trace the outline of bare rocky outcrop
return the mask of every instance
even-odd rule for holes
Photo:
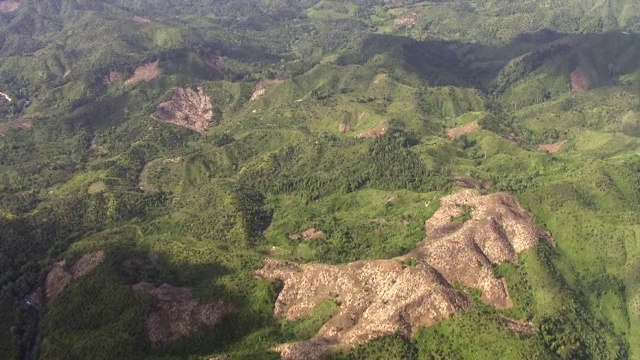
[[[142,65],[135,69],[134,74],[124,82],[124,85],[129,85],[137,83],[143,81],[148,81],[153,79],[159,77],[162,73],[159,67],[159,60],[154,62],[149,62]]]
[[[386,134],[387,128],[386,124],[379,124],[379,125],[373,128],[360,133],[355,137],[357,138],[376,138],[382,136]]]
[[[282,80],[278,80],[274,79],[275,80],[265,80],[259,81],[256,85],[255,89],[251,96],[250,101],[254,101],[258,99],[263,96],[266,92],[266,90],[269,86],[281,83],[283,82]]]
[[[468,124],[464,125],[448,130],[447,135],[450,139],[456,139],[463,135],[465,135],[473,132],[479,129],[480,127],[478,123],[477,122],[473,122]]]
[[[110,71],[109,74],[105,75],[102,80],[102,84],[109,85],[117,81],[122,80],[123,76],[120,72],[114,71]]]
[[[151,20],[145,17],[137,16],[133,16],[132,21],[140,23],[151,23]]]
[[[82,278],[96,269],[105,259],[105,253],[102,249],[95,252],[84,254],[73,266],[70,272],[65,271],[66,260],[62,260],[51,265],[45,281],[45,294],[47,302],[52,300],[63,292],[66,287],[73,281]]]
[[[0,1],[0,13],[7,13],[15,11],[19,8],[20,4],[20,2],[15,0],[6,0],[4,1]]]
[[[550,153],[554,153],[558,152],[567,141],[568,140],[565,140],[554,143],[548,144],[542,144],[538,146],[538,150],[543,151],[549,152]]]
[[[293,241],[303,239],[304,241],[308,241],[317,239],[322,237],[326,234],[324,232],[315,228],[310,228],[300,233],[289,234],[289,239]]]
[[[406,27],[411,28],[417,23],[418,19],[418,14],[415,12],[412,13],[403,15],[397,18],[396,18],[394,22],[396,26],[402,27]]]
[[[132,286],[132,290],[146,293],[151,295],[156,299],[153,309],[146,322],[147,335],[150,342],[155,346],[187,336],[202,328],[216,325],[222,320],[224,316],[233,311],[234,307],[222,301],[218,301],[206,304],[200,304],[194,300],[188,288],[172,286],[166,283],[158,287],[148,283],[143,282]]]
[[[256,275],[264,278],[282,280],[284,284],[276,302],[274,311],[276,318],[292,320],[299,319],[308,314],[321,302],[332,299],[341,304],[338,313],[324,325],[312,340],[280,345],[275,348],[284,359],[318,359],[335,349],[348,348],[367,342],[375,338],[396,333],[411,337],[419,328],[430,326],[473,305],[469,295],[452,287],[456,283],[482,290],[482,301],[500,308],[512,306],[505,281],[494,276],[492,266],[504,261],[518,262],[517,253],[536,245],[539,238],[553,239],[534,225],[531,216],[521,207],[513,196],[503,193],[484,195],[473,189],[464,189],[441,199],[441,208],[426,222],[427,238],[407,255],[389,260],[362,261],[343,265],[297,264],[268,259]]]
[[[210,99],[205,93],[202,87],[194,88],[175,88],[170,100],[162,103],[158,107],[156,111],[152,116],[159,121],[184,127],[205,135],[206,130],[209,126],[213,115],[213,107]]]
[[[571,88],[573,92],[587,92],[590,88],[589,80],[587,74],[581,66],[578,66],[571,74]]]

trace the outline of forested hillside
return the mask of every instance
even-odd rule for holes
[[[484,1],[334,0],[0,0],[0,359],[640,359],[640,66],[640,5],[634,0]]]

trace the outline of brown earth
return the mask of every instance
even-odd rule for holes
[[[349,131],[350,130],[350,126],[348,124],[342,123],[339,126],[339,132],[344,133]]]
[[[487,190],[491,186],[488,181],[478,180],[471,177],[465,176],[457,176],[452,179],[458,185],[465,188]]]
[[[22,117],[11,122],[11,127],[15,129],[30,129],[32,126],[32,121],[30,118]]]
[[[255,89],[250,99],[250,101],[254,101],[258,99],[263,96],[266,92],[266,90],[269,86],[278,84],[283,82],[282,80],[278,80],[274,79],[275,80],[265,80],[259,81],[256,85]]]
[[[142,282],[132,286],[132,290],[146,293],[152,295],[156,301],[152,311],[146,321],[146,328],[149,341],[155,346],[190,335],[200,329],[213,326],[219,323],[223,317],[234,310],[233,305],[218,301],[206,304],[200,304],[194,300],[189,289],[182,287],[175,287],[166,283],[158,287],[151,284]]]
[[[133,16],[132,21],[142,23],[150,23],[151,21],[150,19],[143,17],[137,16]]]
[[[290,240],[295,241],[301,239],[308,241],[317,239],[322,237],[326,234],[322,231],[314,228],[310,228],[300,233],[289,234],[289,238]]]
[[[578,66],[571,74],[571,88],[573,92],[584,92],[589,90],[590,88],[588,76],[582,67]]]
[[[110,71],[110,73],[109,74],[104,76],[102,80],[103,85],[108,85],[120,80],[124,77],[123,76],[122,74],[116,71]]]
[[[400,17],[396,18],[394,22],[396,26],[403,27],[407,27],[411,28],[412,27],[417,23],[418,19],[418,14],[414,12],[413,13],[400,16]]]
[[[285,359],[319,359],[335,349],[350,348],[379,337],[398,333],[408,337],[414,335],[419,328],[430,326],[471,306],[472,302],[469,295],[452,287],[456,283],[481,290],[483,301],[499,308],[512,307],[505,280],[495,278],[492,267],[503,261],[518,262],[517,253],[536,245],[540,237],[553,243],[553,239],[534,225],[531,216],[521,207],[513,196],[503,193],[483,195],[476,190],[464,189],[441,199],[440,209],[426,222],[427,238],[407,255],[389,260],[362,261],[343,265],[297,264],[268,259],[256,274],[262,278],[283,280],[284,285],[276,302],[274,311],[276,318],[294,320],[306,316],[319,304],[331,298],[341,305],[337,314],[322,327],[314,338],[306,341],[278,345],[275,349]],[[454,219],[465,213],[465,208],[471,210],[471,219],[464,222]],[[407,259],[415,259],[415,266],[404,265]]]
[[[479,129],[480,127],[478,123],[476,122],[471,122],[471,123],[461,126],[454,128],[448,130],[447,134],[450,139],[456,139],[463,135],[465,135],[473,132]]]
[[[386,124],[379,124],[379,125],[373,128],[360,133],[355,137],[357,138],[376,138],[382,136],[386,133],[387,129]]]
[[[52,264],[49,269],[45,282],[45,296],[48,303],[63,292],[66,287],[73,281],[83,277],[96,269],[105,259],[105,253],[102,249],[96,252],[84,254],[72,267],[71,272],[68,272],[64,269],[67,262],[63,260]]]
[[[143,81],[148,81],[158,77],[161,75],[161,71],[159,67],[159,60],[154,62],[150,62],[142,65],[135,69],[134,74],[128,79],[124,83],[124,85],[128,85],[137,83]]]
[[[548,144],[542,144],[538,146],[538,150],[542,151],[546,151],[550,153],[554,153],[558,152],[567,141],[568,140],[565,140],[554,143]]]
[[[205,63],[212,67],[213,68],[219,71],[224,70],[225,66],[225,58],[221,56],[211,56],[205,60]]]
[[[152,116],[159,121],[184,127],[204,135],[209,126],[213,115],[211,100],[205,93],[201,86],[196,88],[175,88],[170,100],[162,103],[158,107],[156,111]]]
[[[12,12],[18,9],[20,5],[20,2],[15,0],[6,0],[4,1],[0,1],[0,13],[5,13]]]

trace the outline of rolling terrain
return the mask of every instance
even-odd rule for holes
[[[21,359],[640,359],[640,165],[640,6],[631,0],[492,1],[248,0],[234,1],[0,0],[0,359]]]

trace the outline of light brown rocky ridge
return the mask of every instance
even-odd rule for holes
[[[307,341],[278,345],[276,349],[284,359],[319,359],[333,350],[353,347],[379,337],[398,333],[408,337],[413,335],[422,327],[428,327],[473,305],[470,296],[463,291],[453,288],[456,283],[482,291],[482,301],[502,309],[512,306],[506,282],[494,276],[492,266],[505,261],[518,262],[517,253],[536,245],[540,237],[553,243],[551,236],[534,225],[532,218],[511,195],[504,193],[485,195],[474,189],[464,189],[441,199],[440,209],[426,222],[427,238],[407,255],[389,260],[362,261],[343,265],[296,264],[270,259],[255,274],[263,278],[283,280],[284,286],[276,302],[274,311],[276,318],[291,320],[299,319],[307,315],[319,304],[331,298],[341,305],[334,317],[324,324],[315,337]]]
[[[170,100],[162,103],[158,107],[155,113],[152,115],[156,120],[184,127],[190,129],[199,133],[204,134],[209,126],[213,115],[213,111],[210,98],[206,94],[201,86],[196,88],[175,88]]]

